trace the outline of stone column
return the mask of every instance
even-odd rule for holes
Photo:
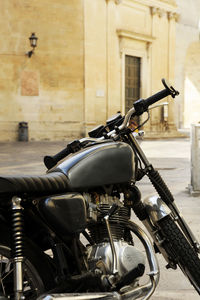
[[[119,84],[121,79],[119,60],[120,59],[119,55],[119,46],[118,37],[116,31],[117,27],[117,23],[116,19],[117,15],[117,7],[121,2],[121,0],[106,0],[107,4],[107,34],[106,38],[107,60],[107,105],[106,110],[107,114],[107,118],[114,114],[119,110],[121,93]]]
[[[151,90],[152,94],[162,89],[161,78],[165,78],[170,81],[174,84],[175,45],[175,23],[177,18],[177,14],[173,12],[168,12],[167,9],[162,9],[159,7],[151,7],[152,23],[152,35],[156,38],[152,46],[152,67],[151,82],[152,80]],[[167,136],[177,134],[174,121],[174,103],[172,97],[164,98],[162,102],[168,102],[168,118],[163,124],[162,117],[162,113],[163,107],[157,108],[151,111],[150,131],[153,132],[153,135],[157,134],[162,136],[166,134]]]
[[[161,81],[161,77],[167,77],[168,54],[168,37],[167,33],[168,27],[166,13],[166,11],[158,7],[151,7],[152,23],[152,35],[156,38],[152,45],[152,66],[151,71],[152,69],[151,78],[151,93],[153,94],[157,92],[163,88]],[[150,127],[150,131],[154,136],[159,134],[157,133],[162,131],[161,116],[161,108],[159,107],[151,111]]]
[[[171,82],[173,86],[175,81],[174,75],[175,65],[175,49],[176,29],[176,22],[178,19],[178,14],[173,12],[168,12],[169,29],[168,32],[168,78],[170,82]],[[168,105],[169,110],[169,114],[168,121],[169,131],[172,131],[177,130],[175,124],[174,118],[175,118],[174,108],[175,108],[174,102],[177,99],[173,100],[170,97],[169,102],[169,107]]]
[[[191,127],[191,186],[189,186],[190,192],[194,195],[200,195],[200,125],[192,124]]]

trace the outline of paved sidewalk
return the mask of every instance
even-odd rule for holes
[[[178,206],[196,236],[200,241],[200,197],[194,197],[190,196],[186,188],[190,182],[190,143],[189,139],[174,139],[172,140],[144,140],[141,144],[143,150],[155,168],[159,171],[175,198]],[[45,155],[52,155],[60,151],[68,142],[11,142],[9,143],[0,143],[0,175],[17,174],[41,174],[45,173],[46,169],[42,162]],[[158,257],[160,265],[161,276],[159,286],[151,300],[197,300],[199,297],[180,270],[165,270],[165,262],[159,254]],[[143,197],[152,193],[156,193],[148,179],[143,179],[139,184]]]
[[[145,153],[154,166],[162,176],[174,196],[176,203],[193,232],[200,242],[200,197],[192,197],[189,193],[187,188],[190,183],[190,178],[191,174],[190,167],[190,139],[175,139],[173,140],[160,140],[144,141],[141,145]],[[199,296],[185,277],[180,270],[167,270],[165,267],[166,263],[162,257],[158,255],[160,267],[160,273],[161,273],[159,285],[152,299],[155,300],[195,300],[200,299]],[[154,190],[148,180],[149,179],[145,179],[140,184],[144,196],[147,195],[150,191],[154,192]]]

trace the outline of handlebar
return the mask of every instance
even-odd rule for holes
[[[174,98],[175,96],[179,95],[179,92],[172,87],[165,79],[162,79],[162,82],[165,88],[164,89],[149,97],[145,99],[140,99],[135,102],[134,102],[133,106],[128,112],[125,116],[123,123],[119,126],[118,127],[118,131],[120,131],[127,127],[131,117],[138,116],[142,114],[146,111],[147,111],[149,106],[166,97],[170,95]],[[81,149],[82,148],[84,143],[87,144],[88,141],[94,142],[96,141],[98,142],[105,139],[106,138],[115,138],[117,135],[117,130],[114,129],[106,134],[106,136],[107,137],[103,136],[99,138],[85,138],[80,140],[76,140],[70,143],[61,151],[55,155],[53,156],[45,156],[44,158],[44,162],[45,166],[49,169],[56,165],[57,163],[71,153],[73,153]]]
[[[45,156],[44,159],[44,163],[48,170],[49,169],[50,169],[57,164],[57,162],[61,160],[69,154],[68,150],[67,149],[66,147],[65,149],[64,149],[55,155],[53,156]]]
[[[145,99],[140,99],[136,101],[133,105],[135,109],[135,111],[134,115],[140,116],[143,112],[147,111],[149,106],[166,97],[170,95],[174,98],[175,96],[179,95],[179,92],[173,88],[173,86],[164,79],[162,79],[162,82],[165,88],[166,89],[164,89],[149,97]]]
[[[75,140],[67,145],[66,148],[65,148],[56,154],[57,155],[51,156],[45,156],[44,159],[44,163],[47,168],[47,169],[51,169],[53,167],[61,160],[71,153],[73,153],[81,149],[81,144],[79,140]]]

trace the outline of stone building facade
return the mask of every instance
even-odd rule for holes
[[[192,123],[196,124],[196,123],[200,122],[200,1],[192,0],[176,0],[178,8],[176,9],[179,16],[176,29],[176,41],[175,64],[175,84],[180,92],[180,95],[175,102],[175,123],[178,128],[189,131]]]
[[[1,38],[0,49],[0,141],[17,140],[18,123],[24,121],[29,123],[29,140],[57,140],[83,136],[92,128],[106,121],[108,117],[120,110],[123,114],[137,98],[146,97],[162,89],[161,78],[165,77],[174,82],[175,44],[175,37],[177,16],[176,12],[177,8],[175,0],[58,0],[54,1],[44,0],[14,0],[10,1],[2,0],[0,4],[0,34]],[[151,110],[151,121],[146,125],[145,130],[149,136],[163,136],[176,134],[176,129],[174,121],[174,102],[166,98],[167,105]],[[38,38],[38,46],[30,59],[25,53],[30,50],[28,38],[33,31]]]

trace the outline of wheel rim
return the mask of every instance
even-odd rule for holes
[[[14,272],[11,256],[11,249],[5,246],[0,245],[0,296],[3,296],[8,299],[14,299],[14,295],[13,270]],[[23,285],[23,289],[25,298],[31,300],[36,299],[38,295],[42,293],[44,289],[42,281],[33,265],[31,264],[29,260],[26,259],[24,263]]]

